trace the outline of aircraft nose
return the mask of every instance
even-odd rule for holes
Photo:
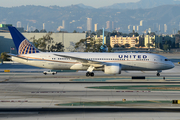
[[[172,68],[176,67],[175,66],[171,61],[171,66],[170,64],[171,68]]]

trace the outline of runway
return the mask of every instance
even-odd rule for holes
[[[178,65],[172,70],[163,72],[160,77],[155,76],[155,72],[124,72],[120,75],[105,75],[101,72],[95,72],[96,76],[94,77],[85,77],[85,72],[61,72],[54,76],[50,75],[45,76],[41,73],[20,72],[0,73],[0,119],[7,120],[50,120],[85,120],[118,120],[122,119],[135,120],[160,120],[179,119],[180,105],[178,104],[172,104],[172,100],[179,100],[180,88],[180,77],[179,66]],[[132,76],[145,76],[145,79],[132,79]],[[127,101],[123,101],[124,98]]]
[[[114,90],[106,90],[88,89],[84,86],[100,86],[101,84],[53,84],[19,84],[9,83],[7,84],[1,84],[0,87],[1,94],[0,109],[0,119],[7,120],[43,120],[50,120],[48,119],[57,120],[59,119],[64,120],[99,120],[103,119],[108,120],[118,120],[122,119],[135,120],[145,120],[143,119],[150,120],[155,119],[162,120],[175,119],[179,119],[180,105],[173,105],[171,102],[172,99],[179,99],[179,91],[150,91]],[[158,101],[154,103],[122,104],[108,104],[117,101],[122,101],[122,99],[126,99],[128,101]],[[83,103],[86,102],[101,102],[99,103],[107,102],[101,106],[102,105],[92,105],[90,106]],[[168,103],[160,103],[159,101],[164,101],[171,101]],[[79,105],[75,107],[75,103],[82,103]],[[114,86],[114,84],[106,84],[109,86]],[[68,103],[68,105],[63,105]],[[61,105],[56,105],[60,103]],[[72,107],[72,103],[74,104]]]

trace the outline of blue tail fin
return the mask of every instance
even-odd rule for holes
[[[34,45],[31,44],[28,39],[27,39],[14,27],[8,27],[12,37],[17,50],[17,53],[20,54],[27,54],[38,53],[40,52],[36,47],[35,49]]]

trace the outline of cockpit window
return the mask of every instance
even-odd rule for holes
[[[170,61],[167,59],[165,59],[165,61]]]

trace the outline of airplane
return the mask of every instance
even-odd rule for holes
[[[87,77],[91,76],[95,76],[93,71],[102,71],[106,74],[121,74],[121,71],[157,71],[157,76],[159,76],[163,69],[164,70],[170,69],[174,68],[174,64],[165,57],[160,55],[148,53],[92,53],[69,52],[42,52],[36,48],[35,47],[32,43],[21,34],[16,28],[11,26],[12,27],[8,27],[12,37],[17,50],[18,55],[12,54],[8,54],[10,55],[12,60],[23,64],[39,67],[54,70],[76,70],[87,71],[86,74]]]

